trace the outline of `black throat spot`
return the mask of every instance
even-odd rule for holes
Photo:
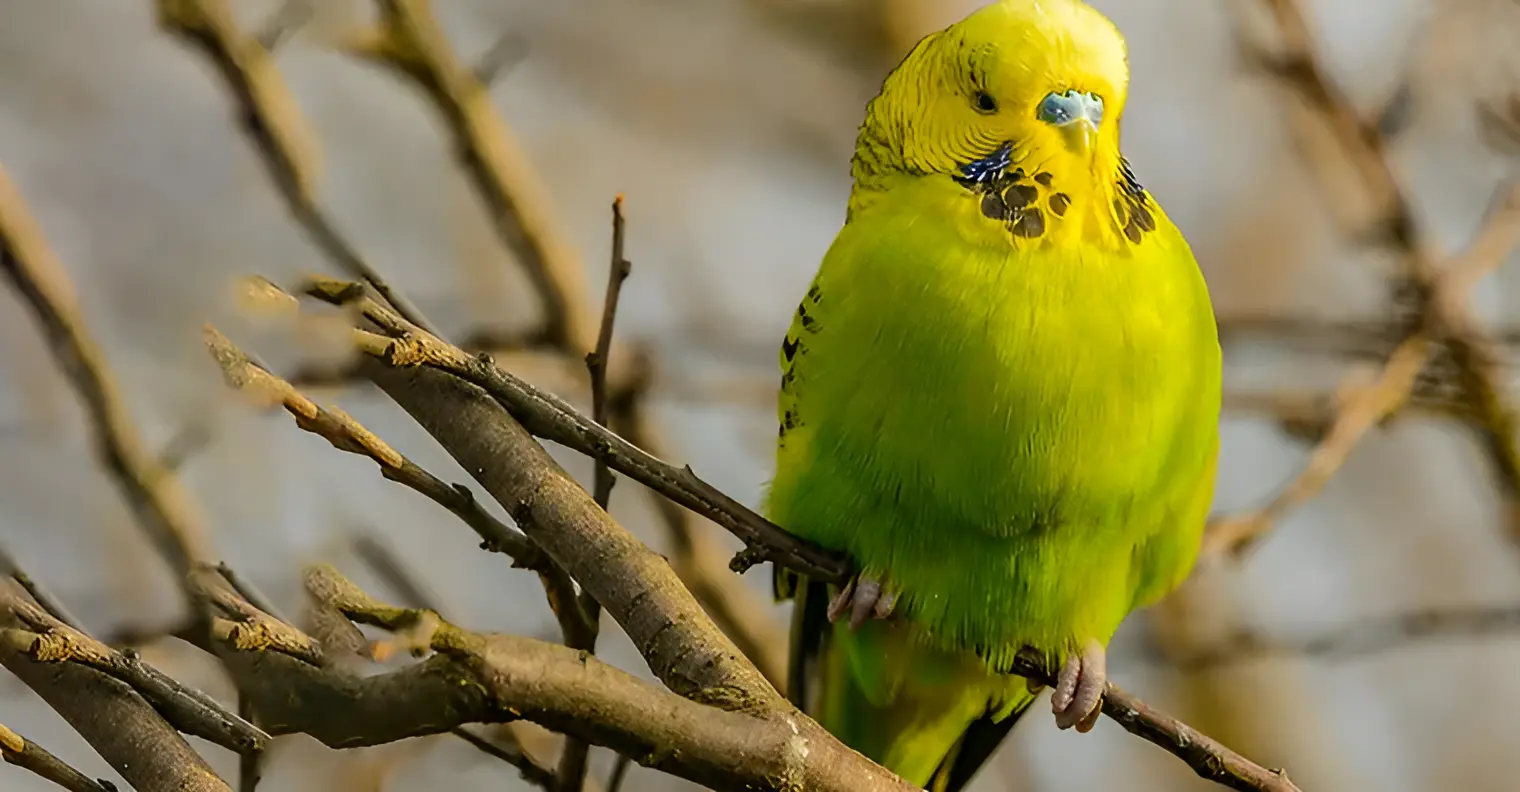
[[[981,213],[986,217],[1004,224],[1015,238],[1031,239],[1043,236],[1047,228],[1046,213],[1059,217],[1064,214],[1070,199],[1062,194],[1059,201],[1052,196],[1061,195],[1052,191],[1053,176],[1046,172],[1027,174],[1023,168],[1012,168],[1012,143],[1005,143],[989,155],[962,165],[955,177],[956,182],[967,189],[979,204]]]
[[[966,189],[984,216],[1004,224],[1013,238],[1034,239],[1043,236],[1048,228],[1050,218],[1058,219],[1065,216],[1072,206],[1071,195],[1060,190],[1052,174],[1045,171],[1026,173],[1025,169],[1013,167],[1013,145],[1006,142],[990,154],[962,165],[953,179]],[[1137,244],[1157,227],[1152,199],[1135,176],[1127,160],[1122,157],[1114,181],[1113,207],[1118,230],[1130,243]]]

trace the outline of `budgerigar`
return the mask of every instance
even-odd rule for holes
[[[1036,695],[1007,669],[1021,646],[1042,651],[1059,673],[1051,702],[1059,728],[1092,728],[1106,680],[1105,648],[1124,617],[1174,589],[1194,566],[1212,493],[1218,443],[1221,355],[1207,288],[1189,246],[1121,154],[1120,129],[1129,80],[1125,40],[1110,21],[1080,0],[1001,0],[920,41],[883,83],[859,131],[846,219],[801,302],[781,350],[777,469],[767,496],[768,515],[789,531],[850,555],[859,572],[842,590],[779,571],[778,596],[796,598],[789,694],[841,740],[917,785],[946,790],[962,789]]]

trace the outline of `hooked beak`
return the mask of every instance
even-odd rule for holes
[[[1080,117],[1058,127],[1070,152],[1084,159],[1091,155],[1096,143],[1098,135],[1098,129],[1092,121],[1085,117]]]

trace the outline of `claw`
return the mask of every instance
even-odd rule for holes
[[[1076,727],[1079,732],[1086,733],[1093,728],[1101,711],[1102,696],[1107,684],[1106,673],[1106,651],[1098,642],[1089,642],[1080,652],[1069,655],[1063,663],[1057,677],[1057,682],[1051,700],[1058,727],[1063,730]]]
[[[830,622],[836,622],[848,612],[851,629],[857,629],[870,618],[886,619],[892,614],[897,598],[896,592],[888,590],[874,577],[857,575],[851,579],[829,604],[827,614]]]

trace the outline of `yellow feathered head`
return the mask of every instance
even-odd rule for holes
[[[914,175],[963,172],[967,166],[1003,150],[1011,151],[1014,162],[1034,161],[1037,166],[1067,177],[1088,173],[1105,178],[1119,168],[1119,122],[1126,96],[1129,75],[1125,41],[1115,26],[1104,15],[1079,0],[1000,0],[921,40],[884,82],[882,90],[870,105],[861,132],[854,168],[857,183],[898,172]]]

